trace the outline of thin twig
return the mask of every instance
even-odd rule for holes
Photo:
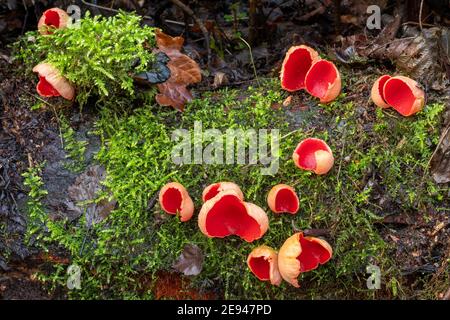
[[[202,32],[205,39],[205,46],[207,50],[207,64],[209,67],[211,55],[211,51],[209,39],[209,33],[208,31],[201,20],[195,15],[191,8],[186,5],[179,0],[170,0],[173,4],[177,6],[181,9],[187,14],[192,17],[192,18],[199,27]]]
[[[82,3],[88,6],[107,11],[117,13],[120,11],[112,8],[111,8],[88,2],[85,0],[81,0]],[[178,21],[168,19],[164,19],[164,22],[167,23],[176,25],[185,26],[185,23]],[[141,17],[147,20],[151,20],[154,21],[154,18],[150,16],[140,14]],[[187,25],[192,28],[193,24],[192,24]]]
[[[337,178],[336,178],[338,185],[339,183],[339,182],[341,170],[343,159],[343,157],[345,149],[346,143],[346,138],[345,140],[344,138],[343,143],[340,156],[340,161],[338,169]],[[344,135],[346,132],[346,127],[344,130]]]
[[[443,133],[435,149],[426,166],[424,174],[425,174],[430,166],[431,162],[438,150],[443,141],[449,132],[450,130],[450,123],[449,123]]]
[[[53,113],[54,112],[58,125],[60,140],[62,148],[64,148],[64,143],[62,135],[61,126],[61,122],[57,113],[56,110],[55,106],[52,104],[51,104],[38,96],[33,94],[26,90],[22,88],[19,88],[21,91],[37,99],[43,103],[47,105],[52,108]]]
[[[253,56],[251,47],[249,43],[244,39],[241,37],[238,38],[245,43],[249,50],[249,51],[251,62],[253,69],[255,78],[259,86],[259,83],[260,85],[258,78],[256,67],[255,65]]]
[[[22,0],[22,4],[23,4],[25,10],[25,14],[24,21],[22,26],[21,35],[23,35],[25,31],[26,26],[29,14],[29,13],[26,2],[24,1],[26,0]]]
[[[422,20],[422,13],[424,0],[421,0],[419,12],[419,25],[421,32],[423,31]]]

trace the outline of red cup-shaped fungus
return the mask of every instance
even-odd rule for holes
[[[234,190],[242,201],[244,198],[244,196],[239,186],[232,182],[217,182],[219,183],[215,183],[208,186],[203,190],[202,197],[203,202],[205,202],[216,196],[219,193],[226,190]]]
[[[372,87],[371,92],[371,98],[375,105],[381,108],[388,108],[391,106],[385,101],[384,94],[384,86],[387,81],[392,77],[388,75],[383,75],[376,80]]]
[[[309,47],[304,45],[291,47],[286,54],[283,62],[280,76],[282,88],[286,90],[291,92],[306,88],[305,87],[305,78],[308,71],[311,67],[314,62],[319,59],[318,53],[313,49]]]
[[[293,154],[293,159],[296,166],[302,169],[312,171],[319,175],[326,174],[332,167],[334,163],[334,159],[332,151],[329,147],[323,140],[315,138],[307,138],[299,143],[296,148]]]
[[[332,62],[325,60],[317,60],[311,67],[307,73],[305,79],[305,84],[307,92],[316,97],[319,98],[321,103],[327,103],[334,100],[340,93],[341,89],[341,79],[340,74],[336,67]]]
[[[44,35],[48,35],[52,33],[52,29],[61,29],[67,27],[71,21],[69,16],[64,10],[57,8],[52,8],[45,11],[42,15],[38,22],[38,30],[40,34]]]
[[[269,208],[275,213],[285,213],[296,214],[299,209],[299,199],[295,191],[291,186],[284,184],[278,184],[271,189],[268,194],[267,201]]]
[[[262,237],[268,229],[269,221],[266,213],[259,207],[251,203],[244,202],[234,190],[226,190],[221,192],[214,197],[203,204],[198,217],[198,224],[202,233],[209,237],[217,237],[222,238],[231,235],[237,235],[249,243]]]
[[[175,182],[171,182],[162,187],[159,194],[159,202],[162,209],[167,213],[173,215],[180,214],[180,220],[183,222],[190,220],[193,215],[194,210],[194,206],[193,202],[184,186],[179,183]]]
[[[324,240],[313,237],[304,237],[303,233],[299,232],[288,238],[279,250],[278,259],[278,265],[280,273],[283,279],[291,284],[295,287],[299,287],[298,277],[301,273],[310,271],[316,269],[319,264],[324,264],[330,260],[332,256],[332,247]]]
[[[269,281],[273,285],[280,286],[282,279],[278,269],[278,256],[276,251],[270,247],[262,245],[252,250],[247,259],[247,264],[252,273],[261,281]]]
[[[384,97],[387,103],[390,105],[403,116],[410,116],[422,110],[425,103],[425,94],[416,81],[407,77],[401,76],[396,76],[387,80],[384,86]]]
[[[37,91],[40,96],[47,97],[61,96],[68,100],[73,100],[75,93],[75,89],[66,78],[62,76],[58,70],[52,65],[48,63],[40,63],[33,68],[33,72],[38,73],[39,77],[39,81],[36,88]]]

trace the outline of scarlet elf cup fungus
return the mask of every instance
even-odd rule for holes
[[[226,190],[221,192],[214,197],[204,203],[200,211],[198,218],[198,224],[202,233],[209,237],[217,237],[222,238],[231,235],[236,235],[248,242],[251,242],[262,237],[268,229],[269,225],[269,221],[266,213],[259,207],[251,203],[244,202],[234,190]]]
[[[39,81],[36,88],[39,95],[46,97],[62,96],[64,98],[68,100],[72,100],[75,94],[75,90],[74,88],[65,77],[63,77],[57,69],[52,65],[48,63],[40,63],[33,68],[33,72],[38,73],[39,77]]]
[[[317,52],[313,49],[304,45],[290,47],[284,58],[280,75],[281,83],[282,88],[291,92],[304,89],[312,95],[319,98],[321,103],[326,103],[332,101],[340,94],[341,88],[341,81],[340,74],[335,65],[331,62],[320,58]]]
[[[301,273],[310,271],[316,269],[320,264],[324,264],[330,260],[332,256],[332,247],[324,240],[313,237],[304,237],[303,233],[299,232],[288,238],[279,250],[278,259],[278,268],[283,279],[291,284],[295,287],[299,287],[298,277]]]
[[[268,194],[267,200],[269,208],[275,213],[284,213],[284,212],[292,214],[296,214],[299,209],[299,199],[295,191],[291,186],[284,184],[278,184],[271,189]]]
[[[239,186],[232,182],[217,182],[219,183],[215,183],[208,186],[203,190],[202,197],[203,202],[205,202],[216,196],[216,195],[222,191],[227,190],[234,190],[242,201],[244,198],[243,194]]]
[[[190,220],[193,214],[194,210],[194,206],[193,202],[184,186],[176,182],[172,182],[167,184],[160,190],[159,197],[159,202],[162,209],[167,213],[173,215],[180,214],[180,218],[182,222]]]
[[[371,98],[375,105],[382,108],[387,108],[392,107],[402,115],[405,116],[409,116],[421,111],[425,103],[425,94],[416,81],[407,77],[401,76],[392,77],[388,75],[384,75],[377,79],[372,88],[371,93]]]
[[[282,280],[278,267],[278,257],[277,252],[273,249],[265,245],[262,245],[252,250],[247,259],[247,264],[252,273],[261,281],[270,281],[270,283],[274,285],[279,286]]]
[[[332,167],[334,163],[334,159],[332,151],[329,147],[323,140],[315,138],[307,138],[299,143],[296,148],[293,154],[293,160],[296,166],[302,169],[312,171],[319,175],[326,174]]]
[[[42,15],[38,23],[38,29],[39,33],[43,35],[47,35],[52,33],[52,29],[59,29],[64,28],[68,26],[71,20],[67,13],[63,10],[58,8],[52,8],[45,11]]]
[[[416,81],[407,77],[401,76],[395,76],[397,77],[392,77],[386,81],[383,92],[386,102],[390,105],[403,116],[409,116],[421,111],[425,103],[425,94]]]
[[[319,98],[321,103],[327,103],[332,101],[340,94],[341,88],[341,79],[340,74],[336,67],[332,62],[325,60],[319,60],[313,64],[306,75],[305,82],[307,92],[316,97]]]
[[[313,49],[309,47],[304,45],[291,47],[287,52],[283,62],[280,76],[282,88],[286,90],[291,92],[306,88],[305,87],[305,78],[307,73],[311,67],[313,63],[319,59],[318,53]]]

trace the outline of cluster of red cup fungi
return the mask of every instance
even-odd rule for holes
[[[306,45],[292,46],[287,52],[283,62],[280,75],[281,87],[287,91],[292,92],[304,89],[313,96],[318,97],[323,104],[334,100],[339,94],[341,90],[341,80],[339,72],[336,67],[332,62],[320,58],[318,52]],[[377,79],[372,88],[371,93],[372,100],[378,107],[385,108],[391,107],[399,112],[402,116],[409,116],[421,111],[425,103],[425,94],[416,81],[404,76],[394,76],[384,75]]]
[[[244,201],[244,196],[239,186],[231,182],[219,182],[205,188],[202,195],[203,204],[198,217],[198,225],[202,233],[209,237],[223,238],[235,234],[249,243],[260,238],[269,230],[269,220],[265,211],[259,206]],[[251,272],[261,281],[267,281],[276,286],[280,285],[283,279],[295,287],[299,287],[298,278],[301,274],[315,269],[331,259],[333,252],[332,248],[328,242],[317,237],[305,236],[303,232],[297,232],[286,240],[278,252],[269,246],[261,245],[253,249],[247,259],[247,264]],[[281,87],[290,92],[304,89],[323,103],[332,101],[339,95],[341,88],[341,81],[339,73],[333,63],[319,58],[318,52],[309,47],[303,45],[290,48],[283,62],[281,74]],[[425,102],[424,93],[413,79],[401,76],[392,77],[385,74],[377,80],[373,86],[371,94],[373,102],[381,108],[392,107],[404,116],[409,116],[421,110]],[[334,163],[333,152],[326,142],[317,138],[306,138],[297,145],[292,156],[295,165],[301,169],[311,171],[318,175],[324,175],[330,171]],[[183,222],[192,217],[193,209],[192,201],[182,185],[170,183],[161,189],[160,198],[161,208],[171,214],[179,213]],[[267,205],[274,214],[286,213],[294,215],[298,213],[300,206],[300,201],[294,187],[284,184],[279,184],[272,187],[267,196]],[[166,196],[175,184],[179,192],[172,192],[172,196]]]
[[[33,72],[38,73],[39,79],[36,89],[39,95],[43,97],[55,97],[60,96],[68,100],[73,100],[75,96],[75,87],[62,75],[58,69],[51,64],[46,62],[41,62],[33,68]],[[41,35],[52,35],[55,29],[62,29],[68,27],[70,23],[70,18],[65,11],[58,8],[52,8],[45,11],[38,22],[38,30]]]
[[[244,196],[239,186],[231,182],[219,182],[207,186],[202,193],[202,206],[198,215],[198,225],[201,232],[209,238],[222,238],[233,235],[237,236],[248,242],[252,242],[263,237],[269,228],[269,221],[267,213],[258,205],[244,201]],[[301,232],[295,234],[286,240],[278,253],[273,249],[265,245],[259,246],[252,250],[247,259],[247,264],[252,273],[261,281],[268,281],[272,284],[278,286],[283,279],[294,286],[299,287],[297,277],[302,273],[312,270],[331,259],[332,253],[331,247],[325,240],[313,237],[305,237]],[[171,215],[179,215],[181,221],[186,222],[192,218],[194,211],[194,206],[193,202],[184,186],[176,182],[170,182],[161,188],[159,195],[160,208]],[[300,202],[294,188],[285,184],[278,184],[269,191],[267,198],[267,202],[270,209],[277,214],[285,213],[294,214],[298,212]]]
[[[335,65],[330,61],[320,58],[318,53],[313,49],[305,45],[291,47],[286,54],[283,62],[280,76],[282,89],[292,92],[304,89],[313,96],[319,98],[321,103],[327,103],[334,100],[340,94],[341,88],[341,80],[339,72]]]
[[[202,195],[202,206],[198,215],[198,225],[201,232],[209,237],[223,238],[228,236],[235,235],[248,242],[262,238],[269,228],[269,220],[265,211],[255,204],[244,201],[244,195],[239,186],[231,182],[217,182],[205,188]],[[298,232],[287,239],[278,252],[264,244],[254,248],[247,258],[247,264],[252,273],[261,281],[268,281],[274,285],[279,285],[283,279],[297,288],[299,274],[315,269],[332,258],[332,247],[324,240]],[[319,98],[322,103],[333,101],[341,92],[341,80],[339,72],[333,63],[321,58],[315,50],[304,45],[289,48],[283,63],[280,77],[282,88],[291,92],[304,89],[313,96]],[[371,95],[373,102],[381,108],[393,108],[406,117],[415,114],[423,108],[425,101],[424,92],[415,81],[407,77],[383,75],[373,85]],[[301,169],[311,171],[319,175],[327,174],[335,163],[332,151],[325,141],[315,138],[307,138],[300,142],[295,149],[292,156],[295,165]],[[161,188],[159,195],[160,208],[170,215],[178,215],[183,222],[189,221],[194,215],[194,203],[185,187],[178,182],[170,182]],[[75,88],[53,65],[43,62],[32,68],[39,76],[37,91],[41,96],[48,97],[60,96],[71,101],[75,95]],[[294,215],[299,212],[300,202],[294,188],[285,184],[278,184],[271,189],[266,197],[269,209],[276,214],[286,213]],[[68,27],[70,20],[66,12],[56,7],[44,12],[38,24],[38,30],[43,35],[53,34],[53,30]]]
[[[298,278],[301,274],[316,269],[320,264],[324,264],[330,260],[332,256],[332,249],[328,242],[322,239],[316,237],[304,236],[302,232],[298,232],[287,239],[281,247],[278,254],[273,248],[263,245],[252,250],[247,259],[247,264],[252,273],[261,281],[269,281],[274,285],[280,285],[282,279],[289,283],[295,287],[299,287]]]

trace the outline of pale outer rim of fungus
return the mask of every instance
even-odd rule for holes
[[[44,62],[45,63],[40,63],[33,68],[33,72],[39,73],[39,76],[44,77],[49,84],[64,98],[68,100],[73,100],[75,94],[75,90],[74,88],[65,77],[61,75],[59,71],[52,65]]]

